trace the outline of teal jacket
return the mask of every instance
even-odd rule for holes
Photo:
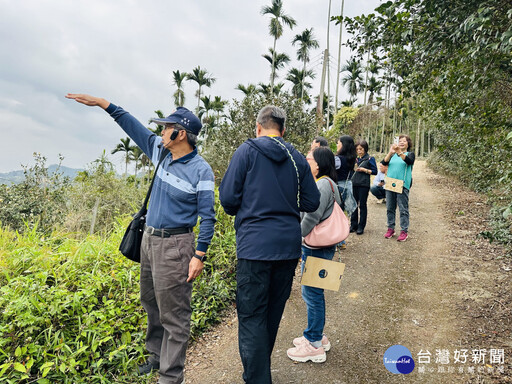
[[[396,154],[393,155],[389,162],[382,161],[382,164],[389,165],[388,167],[387,176],[393,178],[405,181],[404,182],[404,186],[406,189],[410,189],[412,182],[412,173],[413,165],[415,160],[415,156],[414,152],[405,152],[405,161]]]

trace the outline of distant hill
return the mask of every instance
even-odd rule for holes
[[[21,183],[25,179],[23,170],[17,170],[6,173],[0,173],[0,184],[6,184],[8,185]],[[68,177],[72,179],[76,177],[79,172],[83,171],[83,169],[75,169],[60,165],[60,169],[56,163],[48,167],[49,174],[52,174],[59,168],[59,172]]]

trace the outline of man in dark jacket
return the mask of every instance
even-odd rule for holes
[[[306,160],[293,146],[283,140],[286,116],[283,110],[274,106],[266,106],[258,113],[256,127],[256,139],[250,139],[241,145],[234,154],[220,186],[220,201],[226,213],[236,216],[235,223],[237,246],[237,310],[239,325],[239,349],[244,369],[243,379],[248,384],[271,384],[270,359],[284,307],[289,296],[297,262],[301,254],[300,211],[313,212],[318,208],[320,195]]]

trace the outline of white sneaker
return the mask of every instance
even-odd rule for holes
[[[315,348],[308,341],[307,345],[306,343],[301,344],[297,347],[291,348],[287,350],[287,356],[291,359],[298,362],[306,362],[310,360],[314,363],[322,363],[326,361],[326,355],[325,351],[323,347]]]
[[[331,344],[328,339],[326,335],[323,335],[321,342],[322,342],[322,348],[323,346],[325,352],[329,351],[331,347]],[[296,338],[293,341],[294,346],[297,347],[302,344],[305,343],[311,343],[303,336]]]

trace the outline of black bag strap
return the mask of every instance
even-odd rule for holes
[[[156,168],[150,185],[143,204],[142,207],[143,208],[147,209],[147,206],[149,199],[157,173],[158,169],[159,169],[160,165],[168,154],[169,150],[165,148],[163,150]]]
[[[358,168],[362,168],[369,169],[364,167],[371,165],[370,164],[371,157],[369,158],[364,160],[356,167]]]

